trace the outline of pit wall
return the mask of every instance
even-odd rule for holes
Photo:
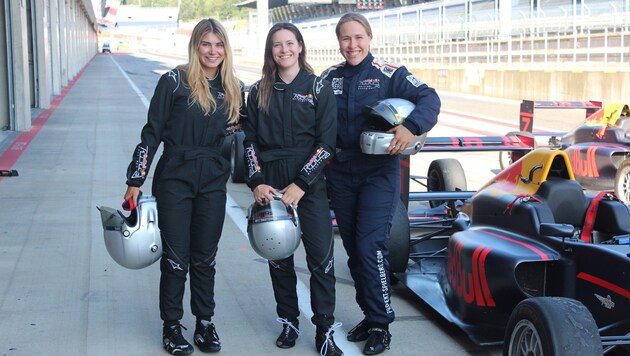
[[[624,71],[573,71],[497,70],[478,68],[441,69],[409,69],[420,79],[437,90],[456,92],[515,100],[543,100],[572,101],[597,100],[605,103],[630,100],[630,70]]]

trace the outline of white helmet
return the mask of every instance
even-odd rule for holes
[[[292,255],[299,246],[301,238],[301,232],[298,214],[296,209],[286,206],[280,201],[277,198],[262,207],[255,202],[249,207],[248,216],[248,239],[254,251],[262,257],[269,260],[278,260],[286,258]]]
[[[363,153],[376,155],[383,154],[387,154],[387,149],[390,145],[395,135],[395,134],[386,131],[398,125],[402,124],[407,117],[415,109],[415,104],[407,100],[398,98],[392,98],[381,100],[370,106],[366,107],[368,118],[365,131],[360,135],[360,145]],[[425,133],[419,136],[415,136],[408,146],[401,154],[408,155],[418,153],[424,144],[427,134]]]
[[[142,269],[152,264],[162,256],[162,246],[158,221],[157,203],[155,197],[141,195],[138,199],[138,203],[127,218],[121,211],[106,207],[97,207],[101,214],[101,218],[104,231],[104,239],[107,250],[111,257],[122,266],[131,269]]]

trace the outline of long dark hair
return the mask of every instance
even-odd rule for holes
[[[306,48],[302,34],[296,26],[290,23],[282,22],[273,25],[269,31],[266,40],[264,55],[264,61],[261,78],[259,86],[258,105],[265,113],[269,114],[269,106],[271,95],[278,71],[277,65],[274,61],[272,53],[272,46],[273,48],[272,38],[275,33],[281,30],[287,30],[292,32],[295,36],[298,43],[302,46],[302,50],[298,58],[299,67],[313,74],[313,69],[306,59]]]

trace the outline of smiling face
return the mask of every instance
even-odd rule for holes
[[[339,26],[338,40],[341,54],[346,59],[347,63],[354,66],[359,64],[368,54],[370,48],[371,38],[363,25],[356,21],[349,21]]]
[[[285,29],[281,29],[274,33],[272,37],[272,56],[274,61],[280,70],[284,71],[292,69],[299,69],[299,61],[298,63],[299,56],[302,50],[302,46],[298,41],[293,32]]]
[[[211,78],[215,77],[221,64],[225,57],[225,49],[223,41],[215,33],[209,32],[202,37],[197,50],[200,63],[207,77]]]

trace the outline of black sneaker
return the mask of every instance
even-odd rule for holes
[[[333,337],[333,328],[341,326],[341,323],[336,323],[327,330],[323,330],[318,327],[316,333],[315,341],[316,345],[316,349],[319,351],[321,356],[343,356],[343,352],[336,344]]]
[[[164,349],[168,352],[173,355],[184,355],[191,354],[194,350],[193,346],[183,337],[181,329],[186,327],[183,327],[180,323],[170,326],[163,326],[163,343]]]
[[[367,340],[368,336],[369,325],[368,324],[366,320],[364,319],[347,333],[347,340],[353,342],[357,342]]]
[[[276,346],[280,348],[287,349],[295,346],[296,341],[300,333],[299,328],[299,324],[298,320],[292,321],[282,318],[277,318],[278,322],[282,323],[283,327],[281,333],[276,341]]]
[[[363,355],[374,355],[379,354],[390,348],[391,335],[388,330],[383,329],[379,328],[372,328],[368,330],[369,335],[363,350]]]
[[[206,325],[198,321],[197,323],[194,335],[194,341],[198,348],[203,352],[217,352],[221,350],[221,346],[217,332],[213,323],[210,323]]]

